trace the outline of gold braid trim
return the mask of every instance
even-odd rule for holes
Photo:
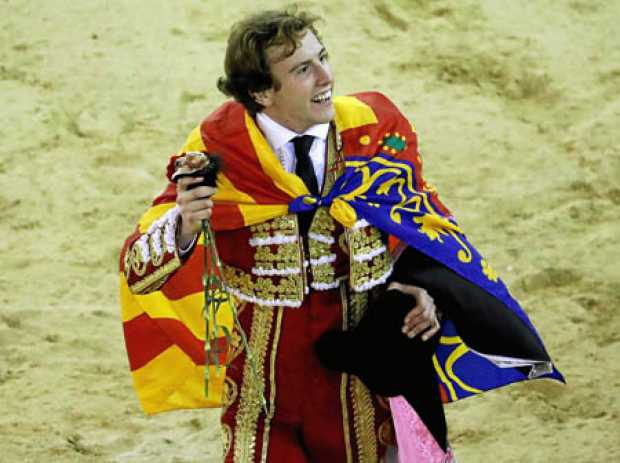
[[[281,277],[258,277],[237,268],[223,264],[223,270],[224,278],[228,290],[238,299],[244,302],[249,302],[257,305],[274,307],[281,306],[298,307],[302,305],[304,294],[304,275],[300,274]]]
[[[308,245],[312,278],[312,287],[317,290],[323,290],[332,289],[338,287],[335,264],[338,239],[336,235],[336,224],[333,218],[329,214],[326,208],[319,208],[315,214],[310,228],[310,232],[308,240]],[[334,239],[334,243],[323,242],[316,239],[318,235],[322,237]]]
[[[223,448],[223,460],[225,460],[230,450],[233,437],[232,434],[232,430],[228,424],[222,423],[221,426],[222,450]]]
[[[178,256],[175,254],[173,258],[165,264],[159,268],[129,287],[130,291],[135,294],[139,294],[146,293],[147,288],[152,291],[159,288],[166,280],[167,277],[181,266],[181,262]]]
[[[360,293],[352,292],[349,294],[349,298],[350,310],[349,308],[350,329],[355,328],[361,320],[366,311],[368,305],[369,299],[368,292],[365,291]]]
[[[341,373],[341,382],[340,395],[343,423],[343,431],[346,455],[346,463],[353,463],[353,457],[351,443],[348,400],[347,393],[347,386],[349,382],[349,375],[345,373]],[[342,305],[342,329],[346,332],[349,328],[349,324],[348,320],[349,314],[348,294],[346,283],[341,282],[340,287],[340,293]]]
[[[261,410],[259,395],[264,388],[265,359],[275,311],[270,308],[256,305],[253,310],[249,344],[250,349],[253,354],[256,365],[257,378],[253,373],[250,363],[246,357],[243,370],[243,378],[241,387],[239,404],[236,419],[234,450],[233,461],[237,463],[249,463],[254,461],[256,446],[256,439],[258,431],[258,422]],[[255,383],[260,380],[262,384]]]
[[[271,348],[270,369],[270,382],[269,413],[265,420],[264,430],[263,431],[263,441],[261,455],[261,463],[266,463],[267,459],[268,451],[270,427],[271,421],[275,412],[276,390],[276,381],[275,377],[276,363],[276,359],[279,342],[281,331],[283,312],[284,308],[280,307],[277,309],[276,320],[276,325],[274,333],[274,337]]]
[[[376,286],[385,283],[392,269],[392,263],[391,256],[384,243],[380,231],[372,226],[346,230],[349,249],[350,277],[350,285],[355,291],[360,292],[369,290]]]
[[[364,384],[355,376],[350,376],[351,381],[350,386],[354,418],[354,425],[359,463],[373,463],[377,461],[377,453],[378,451],[377,438],[375,430],[375,416],[373,403],[370,393]]]
[[[225,379],[223,390],[222,410],[221,414],[224,415],[232,403],[237,399],[238,393],[238,387],[234,380],[227,376]]]

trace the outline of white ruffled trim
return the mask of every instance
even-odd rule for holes
[[[310,259],[310,263],[313,267],[315,266],[332,263],[335,262],[337,257],[336,254],[330,254],[328,255],[324,255],[317,259]]]
[[[292,267],[281,269],[271,269],[258,267],[254,267],[250,270],[252,274],[260,276],[279,276],[299,274],[301,273],[300,269],[296,267]]]
[[[317,283],[313,282],[309,285],[314,289],[316,290],[323,291],[333,289],[339,287],[340,283],[338,280],[336,280],[330,283]]]
[[[372,288],[378,285],[383,284],[387,281],[388,278],[391,274],[393,270],[393,266],[391,264],[388,271],[378,278],[370,281],[360,286],[353,286],[353,291],[360,292],[367,291]]]
[[[160,228],[156,228],[150,236],[150,238],[152,242],[152,251],[153,249],[158,258],[162,255],[161,248],[161,237],[162,233]]]
[[[148,244],[149,237],[152,240],[154,249],[158,257],[160,256],[159,250],[161,249],[162,227],[165,229],[163,235],[167,252],[174,253],[176,249],[176,229],[179,212],[178,206],[175,206],[150,225],[146,233],[141,236],[136,242],[140,249],[143,261],[147,262],[151,260],[150,250]]]
[[[267,245],[284,244],[296,242],[298,240],[296,235],[290,235],[276,234],[267,238],[257,237],[251,238],[249,241],[250,246],[254,247]]]
[[[319,234],[312,232],[311,232],[307,234],[309,238],[322,243],[327,244],[331,244],[335,243],[335,239],[333,237],[326,235]]]
[[[194,236],[187,246],[183,248],[179,246],[179,255],[182,257],[189,253],[194,247],[197,241],[198,237],[198,235],[194,235]]]
[[[164,240],[166,244],[166,248],[168,253],[174,253],[176,249],[176,232],[177,228],[178,212],[174,217],[170,217],[165,226],[164,233]]]
[[[384,246],[381,246],[381,247],[374,249],[368,253],[364,254],[354,255],[353,257],[354,261],[359,262],[369,261],[370,260],[386,251],[388,249]]]
[[[137,240],[134,246],[139,246],[141,253],[143,262],[148,262],[150,259],[150,253],[148,245],[148,240],[149,236],[145,234],[144,234]]]
[[[353,231],[370,226],[370,223],[365,220],[366,219],[363,219],[356,221],[352,227],[351,226],[350,230]]]
[[[155,229],[159,228],[167,222],[170,221],[176,225],[176,219],[179,214],[179,210],[178,206],[175,206],[167,211],[167,212],[158,219],[151,224],[146,234],[152,233]]]
[[[279,299],[267,300],[258,298],[258,297],[249,295],[242,293],[238,290],[225,285],[226,290],[233,294],[236,297],[241,300],[264,306],[276,307],[283,306],[294,308],[298,308],[302,305],[302,301],[284,300]]]

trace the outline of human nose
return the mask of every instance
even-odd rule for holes
[[[316,78],[318,84],[328,84],[332,81],[332,76],[331,69],[329,64],[326,60],[325,62],[318,62],[316,68]]]

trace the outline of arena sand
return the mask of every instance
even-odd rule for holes
[[[321,28],[337,78],[338,93],[378,89],[388,94],[417,125],[428,179],[436,185],[474,243],[485,253],[532,317],[569,384],[564,387],[544,380],[512,386],[447,406],[451,440],[461,462],[581,462],[620,461],[619,405],[620,287],[619,271],[620,159],[617,131],[620,121],[620,45],[617,32],[620,2],[596,1],[525,2],[420,0],[343,2],[303,2],[327,19]],[[3,0],[0,6],[0,250],[3,262],[0,283],[0,462],[218,462],[221,450],[217,409],[144,416],[133,393],[124,349],[117,299],[117,256],[122,242],[151,198],[163,187],[165,163],[198,121],[224,100],[213,85],[221,71],[228,26],[256,6],[250,1],[209,1],[91,2]],[[261,6],[282,6],[280,2],[264,1]]]

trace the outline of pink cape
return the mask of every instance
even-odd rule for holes
[[[398,448],[399,463],[447,463],[453,461],[452,452],[445,453],[437,443],[432,435],[417,414],[404,397],[398,396],[389,399],[390,407],[395,429]]]

